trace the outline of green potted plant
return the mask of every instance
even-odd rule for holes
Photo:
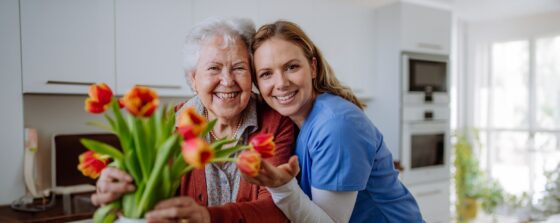
[[[455,170],[454,176],[456,193],[456,210],[458,222],[465,222],[476,217],[478,208],[477,199],[478,190],[477,186],[481,178],[481,173],[479,169],[478,162],[474,159],[472,151],[473,149],[472,145],[468,140],[467,135],[463,133],[456,134],[456,141],[454,146],[455,152],[455,158],[454,162]]]
[[[456,210],[458,222],[465,222],[473,219],[476,217],[479,204],[486,213],[492,214],[498,205],[504,203],[504,193],[500,184],[495,180],[487,178],[480,169],[479,162],[473,154],[473,146],[465,133],[456,134],[456,142],[454,146],[455,150],[455,158],[454,162],[455,168],[455,174],[454,174],[456,193]],[[472,130],[473,142],[479,143],[478,134],[476,130]]]

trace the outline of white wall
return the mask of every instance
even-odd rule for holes
[[[22,163],[23,157],[23,123],[22,100],[22,86],[20,52],[19,11],[19,0],[1,0],[0,5],[0,100],[2,104],[0,111],[0,204],[7,204],[23,195],[25,191],[23,180],[23,167]]]

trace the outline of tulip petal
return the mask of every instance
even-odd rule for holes
[[[261,159],[261,155],[255,151],[247,150],[241,153],[238,157],[237,164],[238,169],[244,174],[249,176],[254,177],[258,175],[260,169]]]
[[[269,158],[274,156],[276,148],[274,141],[273,142],[274,137],[272,134],[266,133],[259,133],[250,140],[250,142],[252,149],[259,153],[262,157],[263,158]]]
[[[185,162],[194,167],[200,169],[204,168],[205,165],[211,161],[214,156],[214,152],[208,143],[200,138],[193,138],[182,143],[182,154]]]

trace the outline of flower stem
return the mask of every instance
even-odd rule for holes
[[[229,158],[225,157],[227,158],[217,158],[212,160],[212,162],[236,162],[237,160],[236,156],[235,158]]]

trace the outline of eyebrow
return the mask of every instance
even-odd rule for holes
[[[296,58],[294,59],[292,59],[282,64],[282,66],[283,68],[287,66],[288,64],[296,62],[300,62],[300,60]],[[260,73],[262,71],[266,70],[270,70],[270,68],[263,68],[258,70],[255,72]]]
[[[245,65],[249,63],[246,61],[239,61],[232,64],[234,66],[242,64]]]

